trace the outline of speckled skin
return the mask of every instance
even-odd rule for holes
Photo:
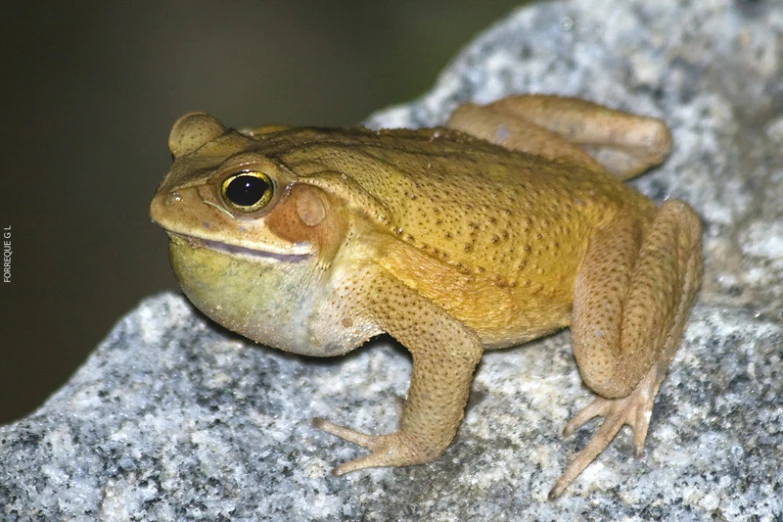
[[[377,466],[398,466],[433,461],[448,447],[461,421],[474,371],[484,350],[511,346],[571,325],[576,360],[585,383],[601,396],[566,425],[567,434],[597,414],[606,418],[596,435],[556,483],[550,494],[554,499],[607,446],[624,423],[634,427],[636,453],[642,452],[653,401],[679,340],[699,285],[701,270],[700,223],[685,202],[667,201],[661,208],[620,182],[661,161],[669,153],[670,135],[661,121],[610,110],[581,100],[542,96],[515,96],[487,106],[463,105],[453,114],[446,128],[372,131],[266,127],[240,133],[201,113],[186,115],[173,126],[168,145],[176,161],[152,200],[151,215],[170,234],[172,264],[187,296],[210,317],[253,340],[292,352],[323,356],[345,353],[381,332],[388,332],[412,352],[414,372],[397,433],[370,436],[316,418],[315,426],[372,450],[369,455],[338,466],[336,474]],[[237,173],[262,173],[270,191],[262,206],[244,208],[231,203],[222,189]]]

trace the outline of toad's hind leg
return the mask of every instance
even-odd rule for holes
[[[556,498],[608,445],[625,423],[634,430],[634,453],[641,456],[655,396],[678,345],[701,280],[700,221],[691,208],[682,201],[668,201],[662,205],[646,232],[632,222],[619,218],[594,234],[575,282],[572,333],[574,353],[584,382],[601,396],[574,417],[563,430],[566,436],[595,416],[604,416],[604,421],[586,447],[581,451],[552,488],[549,498]]]
[[[663,161],[671,150],[671,135],[665,123],[658,119],[615,110],[581,99],[548,95],[517,95],[507,97],[484,106],[467,103],[457,108],[451,116],[446,126],[513,149],[559,160],[570,158],[582,164],[598,164],[621,180],[630,178]]]

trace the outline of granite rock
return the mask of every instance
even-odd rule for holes
[[[384,336],[343,358],[319,360],[293,356],[249,343],[209,322],[177,295],[151,297],[122,320],[68,383],[31,416],[0,429],[0,518],[7,520],[429,520],[782,520],[783,514],[783,240],[783,4],[772,1],[686,0],[644,1],[582,0],[542,4],[519,10],[478,37],[446,69],[431,92],[415,102],[371,116],[369,126],[418,126],[438,124],[463,100],[486,102],[514,92],[541,92],[575,95],[616,107],[666,118],[674,132],[675,150],[666,164],[632,183],[655,200],[686,198],[703,218],[706,267],[704,288],[655,407],[644,458],[634,461],[627,428],[555,503],[545,500],[550,486],[595,428],[594,423],[566,441],[559,436],[564,423],[592,397],[579,379],[566,331],[520,348],[487,354],[478,370],[465,420],[454,443],[439,460],[426,466],[362,471],[337,478],[327,474],[333,465],[359,455],[361,450],[312,428],[309,419],[319,415],[366,431],[387,432],[396,428],[396,398],[406,394],[411,362],[405,350]]]

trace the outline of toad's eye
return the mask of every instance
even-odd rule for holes
[[[222,196],[225,202],[231,207],[242,212],[254,212],[263,208],[271,201],[275,187],[273,182],[267,175],[260,172],[252,171],[243,171],[227,177],[222,183],[221,190]]]

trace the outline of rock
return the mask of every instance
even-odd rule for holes
[[[210,323],[178,296],[162,295],[146,301],[118,324],[75,376],[32,416],[0,429],[0,516],[6,520],[479,520],[596,519],[605,520],[776,519],[783,516],[783,411],[779,405],[783,390],[783,102],[783,4],[771,1],[579,1],[540,4],[517,11],[479,37],[448,67],[430,93],[408,105],[378,113],[368,121],[371,126],[420,126],[441,123],[456,105],[467,100],[486,102],[515,92],[544,92],[579,96],[619,108],[663,117],[672,126],[676,150],[663,166],[633,182],[636,187],[658,201],[671,197],[687,199],[704,219],[706,270],[704,288],[656,404],[643,460],[632,460],[630,433],[626,429],[556,502],[546,502],[548,490],[577,450],[590,438],[594,424],[564,442],[559,434],[567,419],[591,399],[574,365],[567,331],[520,348],[487,354],[477,374],[467,414],[455,442],[437,462],[423,466],[362,471],[338,478],[327,475],[332,466],[361,454],[361,449],[311,428],[310,419],[319,415],[370,432],[388,432],[396,428],[395,398],[405,395],[411,367],[406,351],[385,337],[345,357],[325,361],[296,357],[251,344]]]

